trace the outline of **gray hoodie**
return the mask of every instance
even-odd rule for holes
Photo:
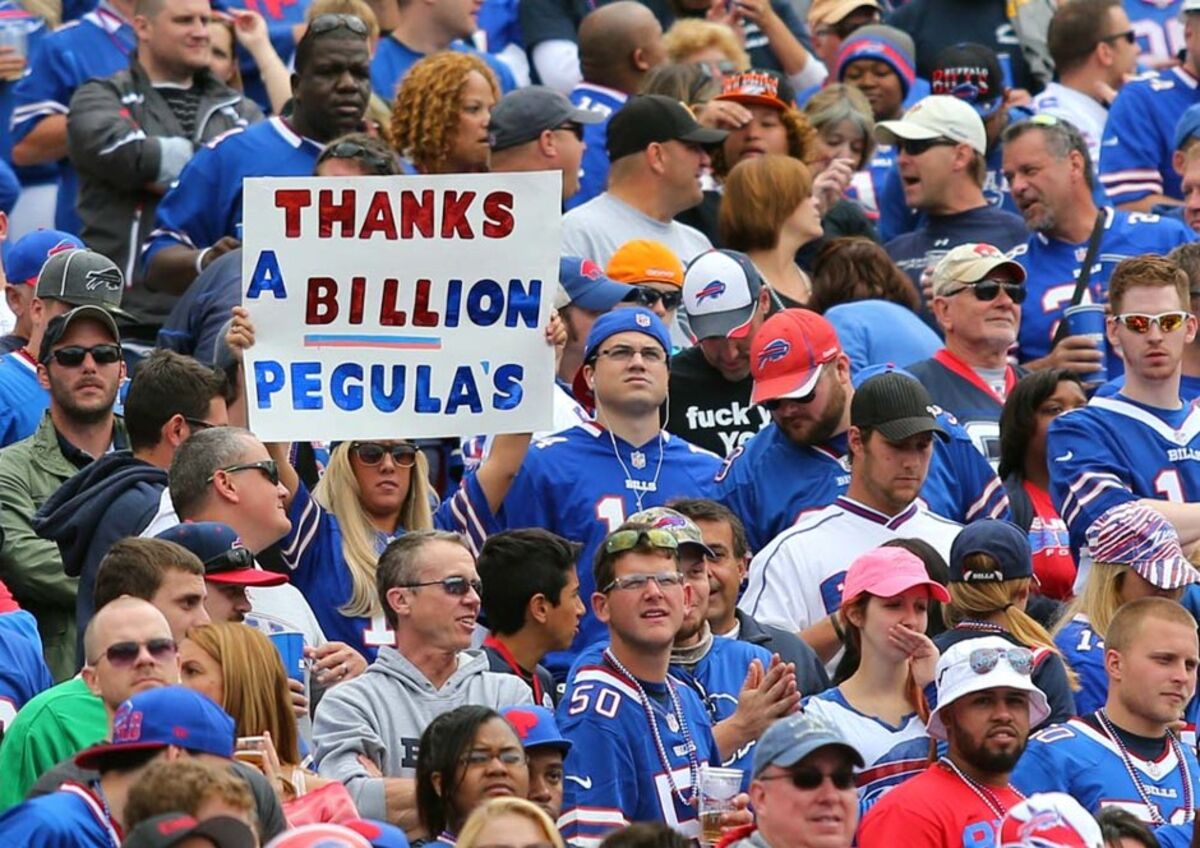
[[[458,655],[458,668],[440,689],[436,689],[419,669],[393,647],[384,647],[363,675],[329,690],[318,706],[313,722],[314,758],[320,775],[345,783],[363,818],[386,819],[384,780],[371,777],[358,759],[360,754],[372,761],[387,778],[414,778],[419,738],[428,724],[439,715],[466,704],[483,705],[498,710],[504,706],[533,703],[529,686],[514,675],[488,671],[488,660],[480,650],[464,651]]]

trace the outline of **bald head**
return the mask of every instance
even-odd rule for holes
[[[179,684],[179,662],[169,623],[161,611],[147,601],[129,596],[123,596],[103,606],[89,622],[84,638],[85,660],[82,677],[91,692],[101,698],[110,716],[123,701],[140,692],[161,686]]]
[[[601,6],[590,13],[582,20],[578,33],[580,67],[584,80],[616,89],[629,94],[637,92],[642,76],[665,59],[665,51],[662,45],[662,28],[654,14],[643,4],[634,0],[620,0]]]
[[[113,643],[120,640],[114,638],[118,631],[133,630],[150,632],[157,631],[155,638],[172,638],[170,627],[163,613],[146,600],[127,595],[105,604],[90,620],[85,631],[84,646],[86,661],[90,664]]]

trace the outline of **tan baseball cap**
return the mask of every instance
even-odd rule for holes
[[[983,121],[973,107],[956,97],[949,95],[930,95],[915,103],[901,119],[880,122],[875,129],[876,140],[884,144],[895,145],[899,139],[916,141],[943,138],[970,145],[978,154],[987,155],[987,138]]]
[[[870,8],[882,11],[879,3],[874,0],[813,0],[808,11],[807,20],[810,30],[814,30],[820,25],[832,25],[841,21],[854,11],[860,8]]]
[[[950,289],[955,288],[965,283],[973,283],[985,278],[996,269],[1003,267],[1011,270],[1017,283],[1023,283],[1026,278],[1025,269],[1018,263],[1007,256],[995,246],[984,243],[966,243],[956,247],[946,254],[936,265],[933,272],[932,284],[934,296],[942,296]]]

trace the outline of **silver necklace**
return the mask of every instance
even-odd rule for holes
[[[615,436],[610,428],[606,427],[614,454],[625,475],[627,488],[631,489],[639,512],[643,510],[643,499],[647,491],[657,491],[657,486],[662,467],[664,451],[664,442],[662,430],[658,431],[658,458],[653,479],[648,484],[635,480],[629,469],[625,464],[615,441]],[[636,468],[645,468],[645,455],[642,451],[634,449],[631,454],[631,461]]]
[[[666,721],[671,730],[682,734],[687,753],[691,786],[691,797],[685,797],[675,781],[670,761],[667,756],[652,705],[640,681],[623,666],[610,649],[606,648],[603,653],[606,660],[633,684],[639,694],[640,703],[645,713],[662,767],[674,795],[683,806],[692,806],[696,800],[699,783],[699,763],[696,751],[675,686],[668,675],[666,683],[671,703],[671,712],[667,714]]]
[[[947,757],[941,757],[938,762],[958,777],[988,808],[994,815],[996,820],[1002,819],[1007,811],[1001,804],[1000,800],[991,789],[980,784],[962,771],[956,764]],[[1025,796],[1009,783],[1006,787],[1024,801]]]
[[[1096,713],[1097,720],[1104,734],[1117,746],[1123,765],[1135,788],[1146,807],[1153,823],[1159,826],[1168,824],[1156,804],[1152,802],[1133,762],[1130,753],[1108,717],[1105,709],[1100,709]],[[1191,775],[1180,744],[1176,736],[1168,728],[1167,740],[1178,763],[1183,781],[1184,823],[1192,822],[1195,817],[1195,812],[1193,807]]]

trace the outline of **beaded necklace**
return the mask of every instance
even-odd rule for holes
[[[954,763],[947,757],[941,757],[938,762],[955,775],[983,802],[994,815],[996,820],[1002,819],[1007,811],[1001,804],[1000,800],[990,788],[982,785],[966,774]],[[1018,790],[1009,783],[1008,788],[1020,798],[1024,800],[1025,796]]]
[[[674,795],[685,806],[692,806],[698,797],[699,775],[699,763],[696,751],[675,686],[668,675],[666,684],[670,699],[672,712],[668,713],[666,719],[668,726],[672,731],[682,733],[687,753],[691,786],[691,797],[685,797],[675,781],[670,761],[667,756],[650,699],[638,679],[628,671],[607,647],[604,651],[604,659],[633,684],[639,695],[639,700],[647,719],[662,767]]]
[[[1160,812],[1157,805],[1152,802],[1135,766],[1125,744],[1107,716],[1106,710],[1102,708],[1095,713],[1099,725],[1104,734],[1117,746],[1123,765],[1135,788],[1146,807],[1153,823],[1158,826],[1169,824]],[[1176,736],[1168,728],[1167,733],[1167,741],[1179,765],[1183,781],[1184,818],[1183,823],[1191,822],[1196,817],[1193,805],[1191,775],[1180,744]]]
[[[965,619],[956,624],[954,629],[959,629],[972,630],[989,633],[1006,633],[1005,628],[992,622],[970,619]]]

